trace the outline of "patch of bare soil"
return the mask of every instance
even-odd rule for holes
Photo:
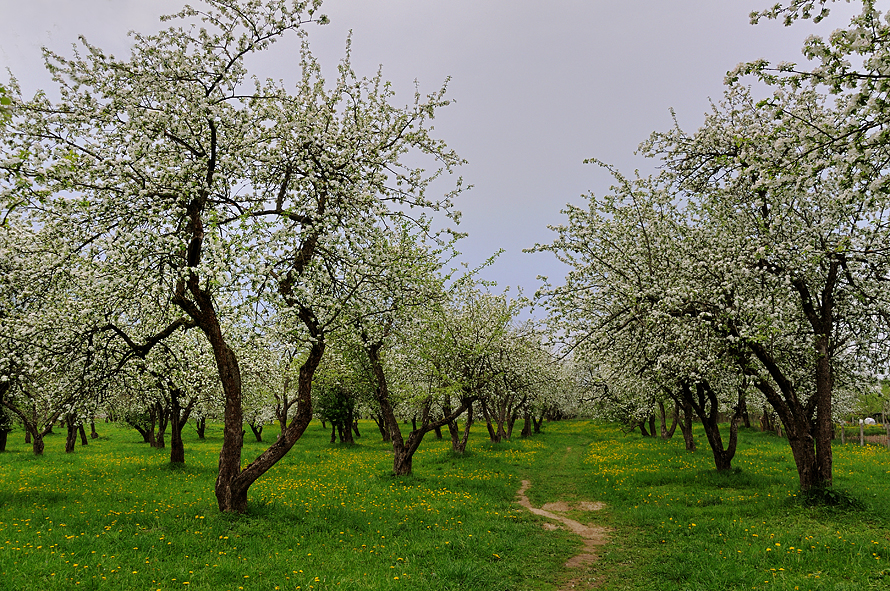
[[[563,502],[547,503],[540,509],[533,507],[525,493],[530,485],[530,481],[524,479],[517,495],[520,504],[533,513],[559,522],[577,535],[581,536],[584,542],[584,551],[568,560],[565,565],[568,568],[579,568],[590,564],[598,560],[596,548],[609,542],[608,533],[610,529],[594,525],[585,525],[553,512],[565,512],[571,510],[569,505]],[[562,587],[561,591],[566,591],[574,589],[594,588],[599,586],[599,581],[576,577],[569,581]],[[585,502],[578,505],[579,510],[589,511],[602,509],[604,505],[600,503],[589,503]],[[558,529],[557,525],[545,524],[546,529]]]

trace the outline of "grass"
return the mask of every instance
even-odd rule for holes
[[[7,453],[0,455],[0,589],[316,589],[451,589],[510,590],[555,589],[578,572],[567,572],[561,565],[581,549],[581,540],[565,531],[545,531],[541,521],[513,503],[522,478],[533,481],[527,494],[536,507],[552,501],[605,501],[608,509],[595,513],[571,512],[571,518],[612,527],[612,543],[601,550],[601,560],[582,573],[589,579],[599,578],[606,589],[849,589],[890,588],[890,539],[886,509],[890,504],[890,453],[878,446],[836,446],[835,455],[836,497],[850,501],[827,505],[798,497],[796,473],[785,441],[770,434],[742,430],[733,472],[716,474],[702,434],[696,454],[685,453],[680,437],[668,442],[623,434],[616,427],[589,421],[549,422],[543,435],[498,445],[489,444],[477,427],[465,457],[452,456],[447,442],[428,437],[415,458],[415,476],[393,479],[389,451],[368,423],[357,446],[327,444],[328,433],[314,424],[288,456],[252,487],[248,515],[226,516],[217,512],[212,491],[221,432],[210,425],[206,442],[186,431],[186,466],[171,469],[166,451],[149,449],[135,432],[112,425],[97,425],[102,437],[66,456],[62,435],[48,438],[45,457],[33,457],[20,432],[11,433]],[[245,459],[259,452],[263,444],[246,442]]]

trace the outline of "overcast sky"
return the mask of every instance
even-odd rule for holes
[[[501,286],[520,286],[530,295],[539,284],[536,275],[548,275],[557,283],[565,273],[549,254],[522,254],[522,249],[553,238],[546,225],[562,223],[561,207],[590,191],[602,195],[610,186],[609,175],[581,161],[594,156],[631,175],[634,169],[652,170],[654,164],[633,155],[637,145],[653,131],[669,128],[671,106],[685,130],[701,124],[710,96],[719,101],[724,74],[739,62],[757,59],[799,61],[802,42],[811,32],[827,35],[832,28],[844,25],[853,8],[843,3],[836,8],[844,12],[816,27],[807,23],[786,28],[773,21],[751,26],[747,15],[775,0],[474,0],[326,0],[322,10],[331,18],[331,25],[310,27],[311,48],[330,72],[342,55],[348,30],[353,30],[353,65],[360,75],[373,76],[379,64],[397,91],[396,103],[410,103],[416,78],[423,93],[435,91],[450,75],[449,96],[457,101],[436,118],[436,133],[469,162],[460,173],[473,188],[458,201],[464,217],[460,229],[470,234],[458,247],[474,266],[502,247],[506,252],[484,275]],[[41,45],[66,54],[79,35],[122,58],[127,53],[127,31],[153,32],[162,27],[157,16],[177,11],[184,2],[173,0],[0,0],[0,67],[12,69],[27,95],[50,85],[41,63]],[[293,46],[280,46],[260,66],[258,74],[287,80],[295,70]]]

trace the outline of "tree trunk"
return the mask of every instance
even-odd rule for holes
[[[687,398],[692,395],[688,385],[681,385],[679,396],[674,397],[677,413],[682,412],[682,418],[679,422],[679,426],[683,436],[686,451],[695,452],[696,446],[693,434],[693,410],[692,406]]]
[[[360,432],[359,431],[358,421],[356,418],[352,423],[352,428],[355,438],[360,438],[361,436]]]
[[[682,403],[683,418],[679,425],[683,436],[686,451],[695,452],[696,450],[696,445],[693,434],[693,427],[692,408],[684,399]],[[678,407],[680,404],[678,401]]]
[[[26,429],[25,432],[25,444],[31,444],[32,442],[32,438],[31,433],[30,431]]]
[[[485,399],[481,399],[481,404],[483,415],[486,421],[486,425],[488,433],[489,433],[490,441],[495,443],[499,443],[500,439],[497,432],[492,423],[492,419],[490,410],[487,403]]]
[[[284,434],[273,443],[244,469],[240,470],[240,461],[241,447],[235,439],[243,437],[240,406],[240,373],[237,374],[239,398],[238,408],[228,408],[230,404],[227,398],[227,408],[224,435],[223,449],[220,455],[220,468],[216,486],[217,499],[220,511],[244,513],[247,508],[247,493],[250,486],[261,476],[279,461],[295,444],[305,431],[312,419],[311,385],[313,376],[322,358],[326,346],[323,333],[317,331],[312,334],[316,339],[312,344],[306,360],[300,368],[298,383],[296,410]],[[237,436],[232,430],[236,417],[237,418]],[[237,368],[237,362],[232,354],[232,364]]]
[[[149,443],[153,448],[153,434],[150,434],[150,431],[134,423],[129,423],[133,428],[137,430],[138,433],[143,437],[144,443]]]
[[[182,422],[174,418],[171,427],[171,451],[170,462],[176,464],[183,464],[185,461],[185,456],[184,443],[182,437],[182,431],[186,422]]]
[[[182,391],[175,385],[170,383],[171,407],[171,417],[170,421],[171,433],[171,451],[170,462],[174,464],[180,464],[185,462],[185,456],[184,443],[182,437],[182,432],[187,422],[197,400],[194,396],[183,410],[181,405],[182,401]]]
[[[535,434],[539,434],[541,432],[541,428],[544,420],[545,412],[543,409],[540,417],[536,417],[532,414],[533,425],[533,429]]]
[[[365,348],[377,384],[376,397],[389,432],[394,452],[393,469],[393,475],[404,475],[411,474],[413,456],[421,443],[426,433],[455,420],[472,404],[473,400],[469,399],[462,400],[461,406],[455,411],[434,422],[429,421],[430,400],[424,406],[423,416],[421,428],[412,430],[407,439],[403,438],[389,398],[387,380],[379,355],[379,350],[384,346],[382,342],[367,344]]]
[[[512,434],[515,423],[517,419],[516,413],[511,412],[507,420],[506,439],[508,440],[512,439]]]
[[[36,434],[32,434],[32,450],[35,455],[42,455],[44,451],[45,445],[44,438],[42,433],[38,433]]]
[[[206,417],[201,417],[196,419],[196,428],[198,437],[201,441],[205,439],[206,422]]]
[[[764,406],[760,420],[760,426],[762,432],[773,431],[774,429],[773,424],[771,418],[771,412]]]
[[[169,389],[170,393],[171,411],[171,417],[170,421],[171,431],[171,451],[170,462],[176,464],[180,464],[185,462],[185,456],[184,443],[182,437],[182,432],[187,422],[197,400],[194,396],[183,410],[181,405],[182,401],[182,392],[177,386],[171,383]]]
[[[730,420],[730,433],[729,444],[724,448],[719,428],[719,403],[716,394],[707,382],[700,382],[695,385],[695,393],[688,384],[684,384],[681,389],[684,398],[696,412],[703,425],[707,439],[712,451],[717,471],[731,470],[731,462],[734,456],[737,444],[738,423],[739,417],[737,404],[735,413]]]
[[[329,443],[332,444],[336,443],[336,424],[332,423],[331,426],[331,432],[330,439]]]
[[[737,411],[741,418],[743,424],[745,428],[751,428],[750,417],[748,412],[747,403],[747,393],[744,391],[742,391],[739,396],[738,403],[738,411]]]
[[[457,421],[450,421],[447,425],[449,432],[452,445],[452,450],[457,451],[458,444],[460,435],[459,427]],[[445,405],[443,405],[443,410],[447,415],[450,410],[445,408]]]
[[[497,437],[499,442],[508,440],[510,436],[505,427],[512,413],[511,409],[512,403],[512,396],[508,396],[501,400],[499,404],[495,405],[493,409],[495,413],[494,419],[495,419]]]
[[[532,433],[532,416],[530,410],[526,409],[524,416],[524,420],[523,427],[520,434],[520,438],[526,438],[531,437]]]
[[[646,425],[646,421],[640,421],[637,423],[640,429],[641,433],[643,437],[648,437],[652,436],[647,430]]]
[[[165,436],[169,418],[169,411],[167,408],[166,404],[158,403],[158,427],[155,439],[155,443],[154,447],[161,449],[165,449]]]
[[[167,428],[170,422],[171,412],[170,406],[166,398],[163,402],[159,401],[156,403],[157,421],[158,426],[155,441],[155,447],[159,449],[163,449],[166,447],[165,438]]]
[[[66,422],[67,428],[65,451],[66,453],[70,453],[74,452],[77,436],[77,427],[74,423],[74,420],[69,418]]]
[[[665,440],[671,439],[674,433],[678,423],[679,410],[676,404],[672,415],[672,422],[669,428],[667,426],[666,410],[663,401],[658,401],[661,430],[661,438]]]
[[[441,440],[443,438],[443,434],[441,428],[442,427],[437,427],[434,429],[435,435],[437,440]]]
[[[389,442],[391,441],[389,432],[386,426],[385,420],[382,416],[382,414],[373,413],[372,418],[377,426],[381,434],[383,442]]]
[[[0,452],[5,452],[6,450],[8,435],[9,432],[5,430],[0,430]]]
[[[467,417],[464,428],[463,436],[456,446],[453,444],[453,451],[460,454],[466,453],[465,452],[467,445],[471,427],[473,423],[473,406],[471,403],[467,409]]]
[[[91,421],[90,425],[91,427],[90,439],[95,439],[99,438],[99,435],[96,430],[94,421]]]
[[[771,384],[759,379],[755,384],[778,414],[787,436],[799,475],[801,490],[806,491],[811,489],[831,485],[830,479],[827,483],[820,470],[818,461],[810,416],[803,405],[795,401],[796,395],[792,393],[793,387],[790,382],[783,380],[779,386],[788,389],[789,395],[782,396],[773,388]],[[795,409],[790,408],[794,403]]]
[[[348,408],[344,423],[341,427],[341,442],[350,445],[354,445],[354,440],[352,434],[353,419],[354,413],[353,409]]]
[[[263,442],[262,438],[263,424],[258,424],[254,422],[249,422],[248,424],[251,430],[254,435],[257,442]]]
[[[468,410],[468,415],[466,429],[466,433],[462,442],[459,427],[457,420],[448,421],[447,425],[451,440],[453,452],[463,454],[465,450],[466,443],[469,433],[469,428],[472,421],[472,406]],[[453,412],[450,404],[450,400],[442,403],[443,414],[447,416]]]
[[[87,446],[88,442],[85,430],[85,429],[82,423],[78,426],[78,430],[80,437],[82,446]]]

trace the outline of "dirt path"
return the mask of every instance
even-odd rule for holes
[[[553,512],[557,511],[561,512],[573,510],[565,502],[548,503],[541,509],[533,507],[525,493],[530,486],[530,480],[523,480],[522,485],[517,494],[520,504],[533,513],[552,520],[558,521],[574,533],[582,537],[584,544],[584,551],[568,560],[564,565],[568,568],[579,568],[591,564],[599,559],[595,549],[608,543],[608,528],[592,525],[586,525]],[[594,588],[599,586],[598,581],[584,583],[589,578],[575,577],[562,586],[561,591],[566,591],[574,589]],[[598,510],[603,508],[602,503],[593,503],[583,502],[574,509],[584,511]],[[557,529],[558,527],[547,523],[548,529]]]

